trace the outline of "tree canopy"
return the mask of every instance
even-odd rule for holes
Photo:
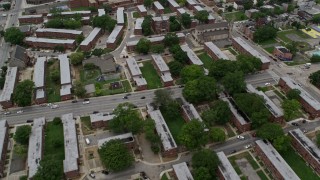
[[[183,67],[183,65],[179,62],[174,60],[174,61],[169,62],[168,65],[169,68],[172,75],[173,76],[175,77],[179,76],[181,71],[182,71]]]
[[[253,40],[256,42],[262,42],[273,39],[276,37],[277,33],[277,31],[274,27],[270,26],[263,26],[259,28],[254,32],[253,36]]]
[[[155,124],[154,120],[153,120],[149,118],[144,121],[144,130],[146,139],[151,143],[151,149],[154,153],[158,153],[160,151],[161,141],[161,140],[158,134],[155,133]]]
[[[84,55],[83,52],[75,52],[71,54],[70,57],[70,61],[71,61],[70,63],[74,65],[80,65],[84,59]]]
[[[142,28],[142,32],[144,36],[148,36],[152,34],[152,30],[151,26],[152,16],[149,15],[149,16],[144,17],[144,18],[143,22],[141,26]]]
[[[137,52],[145,54],[149,54],[148,53],[150,49],[151,44],[150,40],[149,40],[145,38],[141,38],[137,44],[136,49]]]
[[[311,74],[310,74],[309,78],[311,83],[317,87],[320,88],[320,70],[319,70],[315,72]]]
[[[259,128],[258,128],[256,132],[257,136],[263,139],[266,139],[272,142],[273,141],[278,137],[283,136],[284,134],[284,132],[281,126],[281,125],[274,123],[266,123]]]
[[[310,59],[310,60],[312,63],[316,63],[320,62],[320,56],[318,55],[313,55]]]
[[[197,120],[192,120],[186,124],[184,124],[178,137],[178,138],[180,142],[181,143],[190,150],[193,150],[201,148],[202,146],[206,144],[208,140],[206,132],[204,130],[204,124]]]
[[[77,97],[82,98],[86,96],[86,92],[87,93],[83,83],[82,82],[77,80],[77,81],[74,82],[73,89],[74,93]]]
[[[209,68],[209,76],[213,77],[218,81],[220,81],[226,74],[236,72],[238,68],[237,63],[236,63],[232,61],[221,61],[217,60],[219,61],[213,61],[212,65]]]
[[[195,169],[193,175],[194,173],[194,179],[197,180],[212,180],[212,177],[210,173],[208,168],[202,167]]]
[[[221,100],[217,100],[214,104],[212,108],[204,112],[203,111],[202,117],[204,121],[208,126],[212,126],[217,124],[219,125],[223,125],[227,123],[231,118],[231,112],[227,103],[227,102]]]
[[[245,74],[253,73],[260,70],[262,65],[262,63],[260,59],[253,56],[244,55],[240,55],[238,56],[237,57],[237,65],[238,69],[244,73]]]
[[[40,165],[35,175],[34,175],[32,179],[37,180],[44,180],[42,179],[52,180],[63,179],[63,170],[62,163],[58,160],[54,158],[45,158],[40,161]]]
[[[286,95],[287,95],[287,98],[291,100],[292,99],[296,99],[297,101],[300,97],[300,95],[301,91],[298,89],[292,89],[288,91]]]
[[[165,89],[159,89],[154,92],[155,96],[153,100],[154,104],[156,104],[158,106],[166,106],[170,104],[173,100],[171,96],[171,92],[169,90]]]
[[[200,10],[202,11],[198,11],[195,15],[195,17],[194,15],[195,19],[197,19],[199,22],[204,23],[208,23],[209,20],[208,19],[209,13],[205,10]]]
[[[19,83],[18,84],[14,90],[13,96],[13,100],[17,105],[22,107],[29,106],[31,105],[32,101],[32,94],[34,86],[34,82],[30,80],[25,80]]]
[[[169,23],[169,31],[171,32],[180,31],[181,29],[181,25],[177,20],[175,16],[170,16]]]
[[[112,31],[114,28],[117,22],[109,16],[107,15],[103,15],[101,16],[95,16],[92,20],[92,25],[95,27],[99,27],[110,32],[112,32]]]
[[[170,47],[174,45],[179,45],[179,40],[178,36],[174,33],[167,33],[164,38],[163,42],[165,46]]]
[[[287,99],[282,102],[282,107],[284,111],[284,117],[287,121],[291,120],[296,117],[299,112],[299,110],[301,107],[300,102],[295,99],[290,99],[292,100]]]
[[[31,132],[31,126],[29,125],[21,125],[23,126],[18,126],[15,133],[14,138],[15,141],[23,145],[27,145],[29,143],[29,139]]]
[[[25,36],[24,33],[21,32],[18,28],[14,27],[11,27],[7,29],[6,30],[4,34],[4,38],[6,42],[10,42],[12,44],[19,45],[23,44],[23,40]]]
[[[197,65],[188,65],[190,66],[185,66],[181,71],[180,76],[183,83],[186,83],[190,81],[195,80],[199,78],[204,76],[204,71],[202,67]]]
[[[245,92],[246,86],[246,84],[244,80],[244,76],[242,72],[241,71],[237,71],[233,73],[229,73],[224,76],[222,80],[222,83],[225,89],[228,93],[232,95],[236,93],[238,93]]]
[[[186,52],[182,50],[180,46],[178,45],[174,45],[170,47],[169,50],[173,55],[173,58],[177,61],[183,64],[187,64],[188,60],[188,57]]]
[[[191,14],[185,13],[181,15],[181,19],[180,20],[182,24],[185,28],[190,28],[191,27],[192,19],[190,15]]]
[[[212,140],[214,142],[224,142],[226,139],[226,135],[223,129],[221,128],[213,127],[212,129],[211,127],[209,134],[210,132],[209,136],[210,140]]]
[[[153,1],[154,0],[143,0],[143,3],[145,7],[150,8],[151,8]]]
[[[203,149],[203,150],[196,152],[192,157],[192,166],[194,170],[198,169],[202,167],[208,169],[212,178],[216,177],[216,173],[218,166],[220,163],[219,159],[215,152],[211,150],[207,149]]]

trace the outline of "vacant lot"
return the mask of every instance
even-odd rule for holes
[[[235,12],[233,12],[224,14],[224,16],[228,22],[233,21],[239,21],[246,20],[247,18],[245,14],[243,13],[245,12],[239,11]]]
[[[291,43],[292,41],[296,41],[299,39],[295,40],[291,38],[288,37],[291,36],[296,36],[298,38],[305,39],[310,38],[310,37],[301,31],[299,30],[288,30],[284,31],[281,31],[277,33],[277,37],[286,43]]]
[[[147,62],[143,62],[143,67],[140,68],[141,71],[143,76],[146,80],[147,81],[147,85],[148,89],[154,89],[162,87],[162,84],[159,76],[158,75],[156,70],[151,62],[152,61],[145,61]]]

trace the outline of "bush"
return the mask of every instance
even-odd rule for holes
[[[61,118],[57,117],[56,116],[53,120],[53,124],[56,125],[58,125],[62,123],[62,122]]]
[[[152,144],[151,146],[151,150],[152,150],[154,154],[158,154],[160,152],[160,148],[158,144]]]

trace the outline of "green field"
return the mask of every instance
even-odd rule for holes
[[[164,12],[165,14],[172,13],[171,9],[169,7],[165,7],[164,10]]]
[[[286,36],[289,34],[294,34],[300,37],[301,38],[306,39],[310,38],[310,37],[301,31],[299,30],[287,30],[285,31],[280,31],[277,33],[277,37],[283,41],[287,43],[291,43],[292,41],[291,39]]]
[[[141,17],[139,13],[140,12],[133,12],[133,18],[137,18]]]
[[[227,48],[227,50],[231,51],[229,52],[236,56],[239,54],[231,47]]]
[[[229,22],[232,21],[240,21],[248,19],[244,13],[245,12],[239,11],[235,12],[227,13],[224,14],[225,19]]]
[[[81,69],[80,72],[80,78],[81,82],[85,85],[89,84],[93,84],[98,81],[95,79],[101,75],[100,69],[98,68],[90,70]]]
[[[63,125],[62,123],[58,124],[54,124],[53,122],[48,122],[46,127],[45,134],[45,140],[44,153],[44,157],[51,157],[58,160],[61,160],[61,164],[63,159],[64,161],[64,140]]]
[[[265,50],[271,54],[273,53],[274,47],[268,47],[263,49]]]
[[[257,171],[257,173],[261,179],[262,180],[268,180],[268,178],[262,170],[258,170],[260,171]]]
[[[55,61],[54,63],[48,63],[48,70],[46,72],[45,83],[46,81],[46,89],[47,99],[49,103],[55,102],[59,102],[60,100],[60,83],[58,84],[51,80],[50,73],[51,72],[55,70],[59,70],[59,61]]]
[[[173,119],[168,118],[170,117],[170,116],[167,111],[163,110],[163,108],[160,108],[162,114],[172,135],[174,139],[177,144],[180,144],[178,137],[179,134],[182,128],[185,123],[185,121],[181,115],[178,116]]]
[[[111,86],[111,82],[115,82],[120,80],[109,80],[111,81],[107,81],[99,83],[95,83],[96,92],[95,93],[96,96],[101,96],[117,94],[128,92],[132,92],[131,87],[128,81],[127,80],[123,81],[120,81],[122,85],[122,87],[117,89],[112,89]]]
[[[262,42],[258,42],[259,45],[265,45],[274,44],[278,42],[274,39],[270,39]]]
[[[152,61],[145,61],[147,62],[143,62],[143,67],[140,68],[141,72],[142,72],[142,76],[146,79],[147,83],[148,90],[149,89],[154,89],[162,87],[162,84],[159,75],[158,75],[156,70],[151,62]]]
[[[203,63],[204,63],[204,67],[208,69],[211,65],[213,62],[213,60],[207,53],[203,53],[198,56]]]

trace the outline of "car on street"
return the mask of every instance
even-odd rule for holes
[[[303,121],[302,119],[302,123],[306,123],[306,122],[305,118]]]
[[[252,146],[253,145],[249,144],[244,147],[247,149],[248,149],[252,147]]]
[[[89,176],[94,179],[95,177],[95,176],[94,172],[90,172]]]
[[[106,170],[102,170],[102,173],[106,175],[110,174],[108,173],[110,172]]]
[[[48,107],[52,106],[52,103],[48,103],[47,105]]]
[[[185,86],[183,85],[179,85],[179,88],[183,88]]]
[[[51,107],[51,109],[54,109],[59,108],[59,105],[55,104],[52,104]]]
[[[269,83],[265,83],[265,86],[270,86],[272,84]]]
[[[123,99],[128,99],[128,96],[124,96]]]
[[[84,104],[89,104],[90,102],[90,100],[88,99],[84,99],[83,104],[86,105]]]
[[[79,101],[76,100],[72,100],[72,103],[77,103]]]
[[[299,124],[294,122],[290,124],[294,125],[292,126],[299,126]]]
[[[17,110],[17,114],[20,114],[24,112],[23,110],[19,110],[18,112]]]
[[[12,113],[8,111],[6,111],[5,110],[4,115],[8,115]]]
[[[230,153],[232,154],[237,152],[238,151],[234,150]]]
[[[33,120],[28,120],[25,122],[29,123],[33,123]]]
[[[98,111],[93,111],[93,114],[98,114],[100,112]]]
[[[237,139],[242,140],[246,139],[245,138],[244,136],[239,135],[238,134]]]
[[[145,99],[147,97],[143,96],[139,99]]]

